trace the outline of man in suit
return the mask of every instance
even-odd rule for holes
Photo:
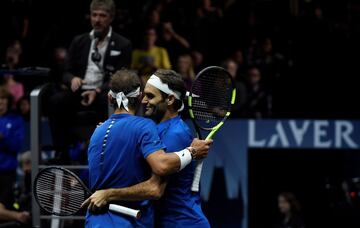
[[[60,160],[64,162],[68,162],[68,152],[69,146],[72,142],[70,129],[71,129],[76,112],[83,111],[95,111],[96,115],[96,119],[94,122],[105,120],[107,117],[107,103],[108,83],[111,75],[117,70],[130,65],[131,57],[131,42],[122,36],[114,32],[111,26],[115,13],[115,5],[113,0],[92,0],[90,7],[90,14],[91,24],[93,29],[90,33],[86,33],[75,37],[70,45],[64,78],[64,83],[68,85],[68,89],[57,93],[52,96],[49,101],[50,108],[49,117],[52,131],[54,147]]]

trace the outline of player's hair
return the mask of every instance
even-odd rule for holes
[[[182,100],[184,99],[186,92],[186,90],[184,82],[182,76],[178,73],[172,70],[158,69],[154,74],[158,77],[159,77],[162,82],[168,85],[168,86],[171,90],[180,92],[181,94],[180,98],[181,100],[176,99],[174,103],[174,109],[177,110],[181,108],[182,104]],[[164,100],[168,96],[169,95],[161,91],[160,91]]]
[[[11,110],[13,103],[13,97],[12,95],[5,86],[0,86],[0,98],[4,98],[8,100],[7,108],[9,112]]]
[[[112,18],[114,18],[115,14],[116,8],[115,4],[113,0],[92,0],[92,1],[90,5],[90,11],[97,10],[101,9],[109,13]]]
[[[140,80],[138,76],[135,72],[122,68],[122,69],[115,72],[112,76],[109,84],[110,90],[111,90],[115,93],[123,92],[125,95],[135,90],[139,87],[140,87]],[[128,106],[132,109],[136,109],[140,102],[139,97],[128,97],[129,103],[128,101]],[[112,102],[114,109],[119,108],[115,98],[111,98],[111,104]]]

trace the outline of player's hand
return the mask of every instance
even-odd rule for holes
[[[81,95],[83,98],[81,102],[81,103],[83,106],[87,106],[91,105],[94,101],[96,96],[96,91],[92,90],[86,90],[88,91],[84,91]]]
[[[22,223],[27,223],[30,219],[30,213],[26,211],[21,211],[23,212],[17,212],[16,216],[16,220]]]
[[[88,210],[92,212],[96,212],[100,211],[103,207],[107,206],[108,202],[108,199],[109,195],[107,190],[99,190],[94,193],[86,200],[82,203],[81,208],[83,208],[87,206]]]
[[[74,77],[73,79],[72,77],[71,84],[71,90],[74,92],[78,90],[82,85],[83,84],[83,80],[82,79],[78,77]]]
[[[197,160],[202,159],[206,157],[207,157],[210,147],[213,144],[213,140],[201,140],[196,138],[192,141],[191,145],[194,149],[194,151],[192,153],[193,159]]]

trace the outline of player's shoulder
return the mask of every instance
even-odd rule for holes
[[[191,131],[190,130],[188,126],[181,118],[177,118],[173,123],[170,130],[169,129],[169,134],[175,137],[175,136],[180,137],[185,137],[187,138],[192,137]]]
[[[138,116],[130,116],[129,122],[130,121],[136,126],[143,128],[150,127],[154,127],[154,128],[156,127],[155,123],[151,119]]]

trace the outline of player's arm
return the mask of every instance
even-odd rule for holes
[[[30,216],[29,212],[24,212],[26,211],[20,212],[14,211],[6,209],[5,207],[1,202],[0,204],[0,220],[14,221],[18,221],[22,223],[26,223],[30,218]]]
[[[205,158],[207,156],[210,146],[214,142],[211,140],[204,140],[194,139],[189,147],[181,151],[170,153],[166,153],[165,151],[161,150],[155,152],[146,157],[147,162],[148,162],[152,169],[152,172],[160,176],[165,176],[174,173],[183,169],[187,165],[194,159],[196,160]]]
[[[88,207],[89,210],[96,210],[96,208],[100,208],[105,206],[109,203],[113,201],[118,201],[122,200],[129,201],[138,201],[142,200],[151,199],[157,200],[163,195],[167,182],[165,177],[161,177],[155,174],[152,174],[151,178],[145,181],[135,185],[129,187],[119,188],[114,188],[99,190],[92,194],[80,207]]]

